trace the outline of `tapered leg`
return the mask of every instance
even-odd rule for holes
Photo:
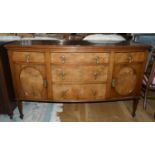
[[[147,107],[147,98],[148,92],[148,88],[146,88],[144,95],[144,107],[145,111]]]
[[[17,101],[17,104],[20,115],[20,117],[22,120],[24,116],[23,113],[23,106],[21,101]]]
[[[10,119],[13,119],[13,113],[11,114],[9,114]]]
[[[133,111],[132,116],[135,117],[136,116],[136,112],[139,100],[140,99],[134,99],[133,102]]]

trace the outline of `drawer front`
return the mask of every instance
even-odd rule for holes
[[[51,53],[51,62],[54,64],[99,64],[108,63],[109,61],[109,53]]]
[[[108,67],[106,66],[75,66],[69,67],[71,66],[54,65],[52,65],[52,76],[53,82],[75,82],[79,81],[80,82],[84,81],[87,82],[105,82],[107,81],[108,71]]]
[[[115,56],[115,63],[126,63],[139,62],[143,62],[145,58],[145,55],[144,54],[146,53],[142,52],[137,52],[133,53],[116,53]]]
[[[64,85],[58,84],[54,84],[53,87],[53,99],[56,100],[78,100],[76,101],[81,100],[98,100],[105,99],[106,87],[106,85],[104,84],[94,84],[74,85],[62,84]]]
[[[44,53],[38,52],[13,52],[12,59],[13,61],[18,62],[27,62],[25,63],[33,62],[37,62],[41,63],[45,62],[45,60]]]

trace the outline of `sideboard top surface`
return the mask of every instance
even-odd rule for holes
[[[63,41],[49,40],[23,40],[21,41],[15,41],[7,43],[3,46],[7,48],[7,49],[16,48],[38,48],[42,49],[49,48],[90,48],[94,49],[94,48],[111,49],[131,49],[146,50],[150,49],[150,46],[148,45],[132,42],[128,42],[126,41],[117,43],[115,42],[110,42],[94,43],[87,41],[76,41],[70,40],[66,41],[62,40]]]

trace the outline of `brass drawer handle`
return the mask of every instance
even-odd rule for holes
[[[30,55],[26,55],[25,58],[25,60],[28,64],[30,61]]]
[[[114,88],[116,85],[116,80],[114,79],[112,79],[112,87]]]
[[[64,64],[66,60],[64,55],[60,57],[61,63]]]
[[[133,62],[133,58],[130,54],[128,57],[128,62],[131,63]]]
[[[60,74],[61,79],[64,80],[65,78],[65,72],[62,70]]]
[[[96,90],[92,90],[92,93],[94,97],[97,95],[97,91]]]
[[[29,96],[29,93],[28,92],[24,92],[25,96]]]
[[[100,57],[98,56],[96,56],[96,64],[99,64],[100,62]]]
[[[96,72],[92,75],[94,76],[94,80],[96,80],[99,74]]]

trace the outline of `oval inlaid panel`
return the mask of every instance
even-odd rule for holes
[[[36,97],[40,98],[42,96],[43,86],[43,78],[40,72],[36,69],[32,67],[27,67],[23,69],[22,68],[20,75],[20,80],[22,87],[23,92],[24,90],[24,95],[28,97]]]
[[[133,92],[135,88],[136,84],[136,73],[134,69],[130,67],[123,67],[119,72],[117,75],[116,79],[116,83],[115,88],[116,92],[121,95],[127,95]]]

